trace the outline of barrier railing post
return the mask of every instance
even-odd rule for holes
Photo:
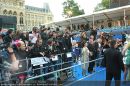
[[[28,60],[26,56],[26,64],[27,62],[26,70],[30,69],[28,67]]]
[[[56,81],[56,86],[57,86],[58,82],[57,78],[59,78],[57,76],[58,72],[55,73]]]
[[[43,69],[43,65],[40,65],[40,74],[43,74],[43,70],[42,72]],[[42,80],[43,80],[42,76],[41,79]]]
[[[76,70],[75,72],[75,66],[73,69],[73,76],[75,79],[75,74]],[[74,63],[72,64],[75,64],[74,59],[75,61],[75,57],[72,58]]]
[[[124,19],[125,29],[127,25],[126,22],[126,10],[124,8]]]

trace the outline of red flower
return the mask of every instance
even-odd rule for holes
[[[16,46],[19,47],[22,45],[19,43],[17,43]]]

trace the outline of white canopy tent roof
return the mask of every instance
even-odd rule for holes
[[[125,6],[112,9],[102,10],[104,11],[95,12],[89,15],[82,15],[78,16],[65,19],[64,20],[51,23],[49,24],[53,24],[57,26],[66,26],[72,24],[80,24],[88,22],[92,22],[98,20],[113,19],[119,17],[123,17],[125,15],[126,16],[130,15],[130,5]]]

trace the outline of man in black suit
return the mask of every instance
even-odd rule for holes
[[[114,40],[112,40],[110,44],[110,48],[104,52],[104,58],[106,69],[106,81],[105,85],[108,86],[110,86],[112,78],[114,77],[115,82],[115,86],[120,86],[121,72],[122,69],[124,72],[124,66],[122,58],[121,52],[119,52],[116,48],[116,41]]]

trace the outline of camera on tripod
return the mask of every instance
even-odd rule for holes
[[[7,47],[8,49],[8,44],[6,44],[2,43],[1,45],[0,43],[0,57],[4,58],[8,58],[9,57]]]

